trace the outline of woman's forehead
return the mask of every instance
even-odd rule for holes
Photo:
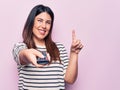
[[[43,12],[39,14],[34,18],[39,19],[51,20],[51,16],[46,12]]]

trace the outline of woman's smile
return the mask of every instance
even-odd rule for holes
[[[47,30],[40,29],[38,30],[41,35],[45,35],[46,31]]]

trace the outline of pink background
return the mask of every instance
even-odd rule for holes
[[[13,45],[17,42],[22,40],[21,35],[24,24],[28,15],[28,14],[33,7],[34,6],[38,4],[43,4],[47,5],[51,7],[55,14],[54,32],[53,37],[55,41],[57,41],[61,42],[65,45],[68,52],[69,54],[69,50],[71,42],[72,35],[71,34],[72,29],[75,29],[77,37],[81,40],[84,45],[83,49],[79,55],[79,72],[77,81],[72,85],[67,85],[67,90],[120,90],[120,1],[118,0],[0,0],[0,43],[1,41],[0,48],[0,82],[0,90],[18,90],[17,87],[17,83],[18,79],[17,74],[17,69],[16,64],[14,61],[11,53]]]

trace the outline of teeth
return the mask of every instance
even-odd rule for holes
[[[42,34],[45,34],[46,31],[44,30],[40,30],[41,35]]]

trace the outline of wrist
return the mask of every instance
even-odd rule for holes
[[[71,50],[70,52],[71,54],[75,54],[78,55],[79,53],[79,51],[75,50]]]
[[[78,53],[74,52],[70,52],[70,55],[73,56],[78,56]]]

